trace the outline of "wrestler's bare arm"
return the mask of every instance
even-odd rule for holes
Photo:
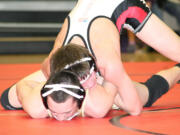
[[[89,90],[89,92],[86,98],[85,109],[85,115],[88,116],[95,118],[101,118],[105,116],[109,111],[111,109],[114,102],[114,99],[117,92],[117,88],[113,85],[111,83],[105,82],[104,82],[102,86],[98,84],[93,88]]]
[[[35,81],[29,80],[21,80],[17,85],[17,94],[19,101],[21,104],[24,110],[33,118],[44,118],[48,116],[48,114],[42,102],[41,95],[40,97],[40,92],[45,82],[41,82],[41,83]]]
[[[59,48],[60,44],[59,45],[60,42],[58,41],[62,39],[61,38],[60,33],[59,33],[55,41],[55,42],[54,46],[52,50],[48,56],[48,58],[47,56],[41,65],[41,69],[46,78],[48,78],[50,74],[50,59],[53,53]]]
[[[63,25],[62,24],[62,28],[58,34],[54,43],[54,44],[53,48],[48,56],[43,62],[41,66],[42,71],[44,74],[46,78],[48,78],[50,74],[50,59],[52,55],[56,50],[62,46],[64,39],[66,35],[67,23],[67,19],[65,19],[65,21]]]
[[[121,98],[122,102],[121,106],[123,110],[127,111],[129,114],[133,115],[137,115],[141,112],[142,108],[142,104],[135,87],[134,86],[131,79],[129,77],[124,68],[120,58],[119,54],[113,51],[111,53],[109,50],[108,56],[104,57],[107,58],[109,58],[109,60],[106,59],[107,63],[104,64],[107,66],[104,66],[105,72],[104,76],[105,80],[110,82],[116,86],[118,90],[118,93]]]
[[[152,14],[150,18],[149,18],[147,22],[139,33],[137,33],[137,37],[138,37],[141,39],[153,48],[165,56],[177,62],[180,62],[180,38],[176,33],[172,31],[172,29],[168,27],[165,23],[160,20],[156,15]]]
[[[30,100],[29,102],[28,100],[32,99],[33,103],[34,102],[33,98],[37,97],[35,95],[34,97],[32,96],[36,94],[36,91],[39,99],[37,100],[41,100],[40,94],[39,94],[41,89],[42,83],[46,81],[46,79],[40,69],[39,71],[35,72],[28,76],[24,78],[17,83],[12,87],[11,88],[9,92],[9,96],[8,96],[10,104],[15,107],[23,107],[23,109],[29,113],[32,117],[36,117],[38,116],[33,116],[35,112],[30,112],[33,111],[38,111],[39,107],[37,107],[37,109],[33,107],[33,105]],[[39,104],[38,101],[35,105]]]
[[[41,68],[46,78],[48,78],[50,74],[50,59],[53,53],[60,47],[61,47],[61,43],[60,45],[61,42],[59,42],[63,40],[62,39],[61,33],[59,33],[55,41],[55,42],[54,46],[52,50],[48,56],[47,59],[46,57],[41,66]]]

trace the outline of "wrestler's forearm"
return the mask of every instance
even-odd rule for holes
[[[118,101],[121,105],[122,109],[128,112],[129,114],[134,115],[139,115],[141,112],[142,108],[142,104],[139,97],[137,92],[129,77],[126,75],[121,77],[123,78],[118,87],[118,93],[120,96],[121,100],[119,101]]]
[[[21,103],[22,103],[23,100],[27,98],[25,97],[30,97],[32,92],[37,86],[43,82],[47,81],[46,80],[46,79],[41,70],[38,70],[38,71],[31,74],[19,81],[16,85],[16,89],[17,95]],[[39,90],[40,92],[40,89]]]
[[[85,108],[86,112],[87,115],[95,118],[101,118],[105,116],[109,111],[112,107],[113,101],[114,103],[114,98],[116,94],[117,89],[113,86],[110,84],[107,83],[103,85],[103,88],[101,85],[97,85],[97,86],[90,90],[89,89],[89,93],[87,99],[87,103]]]
[[[10,105],[12,105],[14,107],[18,108],[22,107],[22,106],[18,98],[16,86],[16,84],[14,84],[9,90],[8,98],[9,100]]]
[[[21,104],[24,110],[33,118],[42,118],[47,117],[47,113],[45,107],[44,107],[42,102],[41,99],[40,95],[40,91],[44,84],[44,82],[40,83],[38,83],[38,84],[33,81],[33,82],[31,81],[23,80],[18,83],[17,84],[17,94],[19,101]]]
[[[46,57],[44,61],[43,61],[41,65],[41,69],[46,78],[48,79],[50,75],[50,60],[52,56],[57,49],[61,47],[62,43],[61,45],[62,39],[60,32],[57,36],[55,41],[54,44],[53,48],[49,54],[48,57]]]
[[[40,70],[38,71],[33,73],[29,75],[22,79],[11,87],[9,91],[9,94],[8,95],[10,104],[14,107],[20,107],[22,106],[18,98],[17,91],[17,85],[19,86],[20,83],[25,80],[31,80],[35,82],[46,81],[46,79]],[[32,86],[34,86],[33,84]]]
[[[42,72],[46,78],[47,80],[49,78],[50,74],[50,64],[48,56],[43,62],[41,65],[41,68]]]
[[[54,52],[55,52],[59,45],[58,42],[58,36],[55,42],[54,46],[52,50],[48,56],[48,57],[45,58],[41,65],[41,69],[46,78],[48,79],[50,75],[50,60]]]
[[[135,88],[131,80],[125,71],[122,64],[119,61],[118,63],[110,65],[107,69],[106,72],[106,77],[105,79],[112,83],[117,87],[118,93],[120,95],[121,101],[121,107],[130,114],[133,115],[137,115],[141,112],[142,108],[142,104]]]

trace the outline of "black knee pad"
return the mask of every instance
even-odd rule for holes
[[[174,66],[176,66],[180,68],[180,63],[179,63]]]
[[[148,89],[149,93],[149,98],[146,104],[145,103],[145,107],[149,107],[158,99],[169,90],[169,85],[167,81],[168,80],[166,80],[162,77],[159,75],[154,75],[143,84],[146,85]]]
[[[16,108],[11,105],[10,105],[8,97],[8,95],[10,88],[9,88],[5,90],[1,96],[0,100],[1,102],[2,107],[7,110],[22,110],[22,108]]]
[[[174,66],[176,66],[180,68],[180,63],[179,63]],[[180,79],[179,81],[176,83],[180,83]]]

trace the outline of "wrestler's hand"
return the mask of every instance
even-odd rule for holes
[[[43,62],[41,66],[41,69],[46,78],[48,79],[50,75],[50,67],[49,58],[47,57]]]

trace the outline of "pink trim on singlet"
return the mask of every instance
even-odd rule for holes
[[[119,32],[120,32],[122,25],[125,24],[126,19],[129,18],[133,18],[137,19],[141,24],[143,22],[147,15],[147,14],[142,8],[138,7],[129,7],[128,9],[121,14],[118,18],[116,22],[116,26],[118,27]]]

